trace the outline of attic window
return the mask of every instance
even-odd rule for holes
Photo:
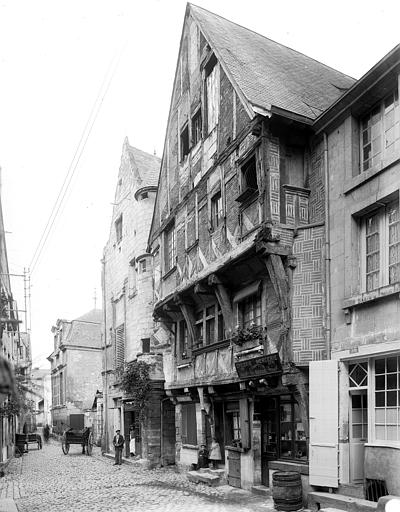
[[[202,132],[202,124],[201,109],[199,109],[194,115],[192,118],[192,146],[196,146],[199,141],[201,140]]]
[[[180,140],[180,155],[181,157],[180,159],[182,162],[189,153],[189,128],[187,124],[186,126],[181,133]]]
[[[205,65],[205,113],[206,133],[208,134],[212,132],[218,123],[219,113],[219,69],[217,60],[214,54]]]
[[[256,156],[252,155],[240,168],[241,194],[236,200],[240,202],[244,201],[249,197],[253,195],[258,189],[257,177],[256,164]]]

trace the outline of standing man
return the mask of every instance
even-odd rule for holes
[[[123,436],[121,434],[120,436],[120,431],[121,430],[117,429],[116,434],[113,439],[113,443],[115,451],[115,461],[114,465],[121,465],[122,463],[122,452],[124,444],[125,441]]]

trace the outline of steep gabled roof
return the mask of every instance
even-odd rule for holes
[[[127,137],[125,140],[127,150],[128,150],[132,166],[138,174],[138,180],[140,183],[140,188],[151,186],[157,186],[161,162],[160,158],[154,155],[152,155],[129,145]]]
[[[197,6],[189,3],[189,9],[211,47],[233,83],[239,88],[251,108],[270,110],[277,109],[294,113],[313,120],[326,109],[346,90],[354,84],[354,79],[307,56]]]

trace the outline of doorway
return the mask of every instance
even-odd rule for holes
[[[349,432],[350,481],[353,483],[362,483],[364,480],[364,446],[368,439],[368,397],[366,389],[360,390],[350,390]]]
[[[277,402],[276,398],[268,398],[262,400],[260,404],[261,414],[261,483],[265,486],[269,487],[269,461],[278,459],[278,429]]]
[[[135,439],[135,455],[141,455],[141,447],[140,424],[138,416],[133,410],[124,410],[124,419],[125,449],[125,456],[129,458],[130,456],[130,443],[132,431]],[[131,426],[134,426],[133,430],[131,430]]]

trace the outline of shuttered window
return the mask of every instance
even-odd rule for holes
[[[122,324],[116,328],[115,335],[115,368],[123,365],[125,357],[125,328],[124,324]]]
[[[196,407],[194,403],[190,403],[186,404],[182,404],[182,424],[181,433],[182,443],[186,444],[197,445],[197,437],[196,414]]]

